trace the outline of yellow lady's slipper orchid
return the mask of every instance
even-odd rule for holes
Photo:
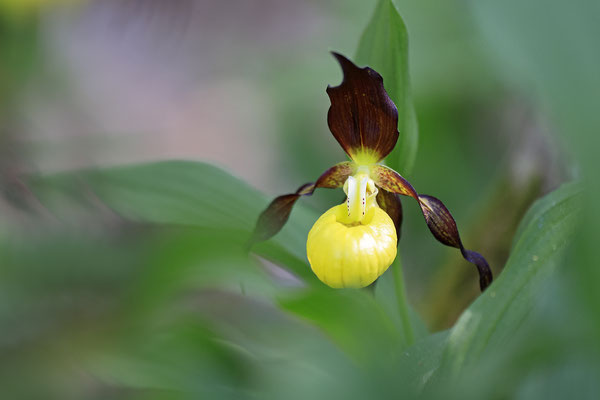
[[[411,184],[395,171],[378,163],[393,150],[398,138],[398,113],[396,107],[385,91],[382,77],[369,67],[359,68],[341,54],[333,53],[340,64],[344,74],[342,85],[326,88],[332,104],[328,113],[328,125],[333,135],[352,160],[337,164],[326,171],[315,182],[303,185],[294,193],[276,197],[259,217],[250,243],[269,239],[281,229],[289,217],[292,207],[301,196],[312,194],[316,188],[342,188],[346,194],[346,202],[330,209],[317,220],[307,236],[307,257],[313,271],[322,282],[334,288],[368,286],[384,273],[396,257],[397,243],[402,217],[402,208],[398,194],[414,198],[420,206],[428,227],[436,239],[446,245],[458,248],[465,259],[477,267],[480,278],[480,286],[483,291],[492,281],[492,273],[484,257],[478,253],[464,248],[453,217],[440,200],[431,196],[417,194]]]

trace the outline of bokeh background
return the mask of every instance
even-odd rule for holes
[[[335,325],[334,333],[284,312],[267,300],[303,286],[302,281],[273,262],[246,257],[236,250],[268,199],[294,190],[346,157],[326,128],[328,102],[325,87],[341,82],[341,72],[328,51],[335,50],[352,58],[375,7],[375,1],[207,0],[137,0],[39,1],[0,0],[0,385],[11,398],[293,398],[409,394],[393,384],[395,371],[387,368],[387,354],[403,348],[394,339],[360,348],[343,331],[370,323],[372,310],[348,297],[341,299],[323,291],[308,304],[287,304],[286,309],[319,308],[320,302],[340,302],[340,308],[359,318],[349,325]],[[440,197],[453,213],[466,246],[485,255],[497,276],[508,258],[518,224],[534,201],[567,181],[588,178],[588,204],[595,200],[598,86],[598,6],[593,2],[565,6],[557,2],[424,1],[396,0],[409,34],[409,70],[419,129],[419,145],[414,168],[402,172],[420,192]],[[568,258],[572,276],[545,284],[544,293],[556,293],[539,305],[542,322],[531,329],[545,345],[534,354],[514,361],[527,373],[500,375],[510,363],[500,357],[492,358],[447,396],[468,398],[559,398],[579,392],[583,399],[597,394],[599,366],[593,343],[594,310],[598,308],[596,260],[593,251],[598,211],[586,205],[588,226],[581,229]],[[406,200],[400,248],[408,299],[425,332],[446,331],[479,294],[476,271],[453,250],[440,245],[431,236],[416,205]],[[107,167],[174,159],[208,162],[234,176],[207,183],[183,162],[167,173],[95,175]],[[188,194],[174,181],[188,175],[196,192],[215,194],[219,205],[189,202],[185,208],[162,200],[146,205],[136,203],[156,179],[174,183],[159,190],[182,198]],[[316,215],[344,199],[341,191],[320,191],[292,215],[310,227]],[[202,210],[214,206],[232,217],[206,220]],[[553,314],[583,336],[554,327]],[[288,231],[289,243],[302,245],[302,233]],[[390,332],[376,332],[360,339],[376,342]],[[297,271],[307,267],[293,259]],[[578,355],[592,354],[582,362]]]

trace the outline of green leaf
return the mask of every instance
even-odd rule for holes
[[[418,127],[410,90],[410,84],[408,58],[408,37],[405,25],[395,6],[391,0],[380,0],[371,19],[360,40],[356,55],[356,63],[370,66],[382,75],[385,89],[398,108],[398,127],[400,135],[394,151],[387,158],[387,163],[405,176],[410,174],[415,161],[418,143]]]
[[[251,230],[256,216],[265,203],[264,196],[242,181],[235,178],[224,171],[208,164],[179,161],[171,161],[152,164],[119,167],[85,173],[86,181],[100,198],[121,215],[132,219],[146,222],[163,223]]]
[[[294,314],[310,321],[327,333],[342,350],[364,365],[388,365],[395,361],[405,346],[402,334],[381,305],[377,303],[372,295],[364,291],[350,290],[334,290],[327,288],[315,288],[287,298],[281,299],[280,306]]]
[[[448,339],[449,331],[441,331],[424,337],[403,352],[401,362],[401,366],[403,371],[402,378],[404,382],[405,390],[415,394],[420,393],[434,375],[440,365]]]
[[[230,231],[231,244],[241,248],[252,230],[259,214],[270,200],[243,181],[216,167],[205,163],[180,161],[161,162],[64,173],[32,180],[32,186],[44,206],[61,219],[72,218],[74,214],[86,213],[90,207],[107,208],[121,217],[137,222],[164,225],[176,225],[199,228],[206,232],[214,232],[222,237]],[[311,280],[312,274],[306,262],[305,245],[308,231],[318,216],[316,212],[299,204],[294,210],[285,228],[267,244],[256,247],[256,252],[276,262],[283,261],[292,266],[293,271]]]
[[[580,187],[576,184],[566,184],[537,202],[526,214],[519,229],[508,261],[502,273],[492,285],[465,311],[451,330],[441,369],[446,376],[453,377],[466,367],[471,366],[486,354],[487,350],[502,348],[519,329],[537,303],[541,294],[540,290],[552,275],[563,260],[564,251],[578,223],[580,195]]]

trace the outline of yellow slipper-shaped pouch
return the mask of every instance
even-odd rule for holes
[[[336,288],[351,287],[356,288],[368,286],[384,273],[396,257],[397,249],[397,236],[393,221],[377,204],[375,200],[377,190],[367,177],[350,178],[344,188],[348,195],[348,202],[331,208],[316,221],[309,233],[307,241],[307,256],[312,269],[319,279],[330,287]]]

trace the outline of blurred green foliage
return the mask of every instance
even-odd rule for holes
[[[475,273],[464,264],[448,264],[459,278],[445,286],[446,302],[428,303],[427,282],[443,272],[445,257],[457,257],[430,238],[415,206],[407,201],[401,247],[411,308],[406,305],[400,260],[378,282],[373,292],[328,289],[313,276],[305,258],[306,234],[326,200],[336,199],[339,193],[297,205],[283,232],[249,252],[245,245],[257,216],[270,198],[222,169],[203,162],[169,161],[47,174],[21,170],[5,156],[0,164],[2,191],[0,214],[0,382],[5,398],[83,399],[330,398],[560,399],[571,396],[595,400],[600,393],[600,299],[596,287],[600,279],[594,252],[600,219],[596,156],[598,116],[594,106],[600,95],[596,66],[600,64],[595,38],[600,37],[597,3],[491,1],[455,2],[456,7],[467,7],[478,27],[464,28],[465,21],[443,8],[432,11],[431,3],[398,2],[398,9],[430,17],[429,23],[457,40],[445,56],[456,50],[465,64],[487,52],[493,69],[478,76],[463,77],[450,67],[446,80],[478,82],[487,88],[476,89],[458,84],[427,94],[419,70],[413,90],[420,130],[420,150],[416,156],[416,125],[412,117],[406,26],[392,1],[380,0],[357,47],[357,60],[380,70],[402,110],[400,147],[387,162],[407,171],[417,155],[412,180],[421,190],[446,199],[465,238],[499,254],[494,265],[497,280],[464,310],[462,305],[477,295]],[[552,186],[545,164],[533,174],[515,167],[524,141],[499,139],[512,125],[497,127],[502,107],[508,92],[546,118],[580,179],[564,184],[537,200],[521,220],[522,205],[541,190],[540,180]],[[0,61],[2,144],[15,139],[11,116],[34,60],[39,54],[36,23],[28,22],[17,29],[1,20]],[[432,315],[456,312],[461,316],[448,329],[430,334]],[[285,147],[301,139],[314,121],[296,116]],[[462,41],[469,32],[482,32],[485,51],[470,53],[472,42]],[[332,156],[322,149],[298,174],[317,171],[318,161]],[[289,83],[285,72],[275,86],[304,86],[303,78]],[[415,65],[429,59],[417,52]],[[497,203],[498,190],[508,194]],[[542,151],[536,146],[525,158]],[[502,231],[494,233],[504,216]],[[516,136],[527,135],[525,127]]]

